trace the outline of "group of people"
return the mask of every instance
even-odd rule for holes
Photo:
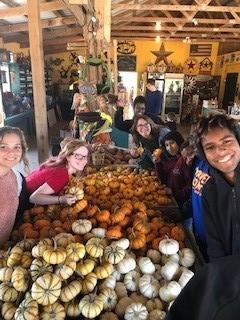
[[[167,186],[174,196],[179,206],[184,220],[193,221],[193,230],[199,246],[203,254],[210,262],[210,266],[206,268],[206,274],[200,273],[200,278],[208,282],[207,274],[213,272],[212,263],[221,276],[225,266],[229,272],[234,273],[233,267],[229,260],[233,256],[233,260],[238,264],[237,258],[240,254],[240,125],[225,114],[211,115],[198,121],[190,136],[184,140],[182,136],[176,129],[176,123],[164,123],[157,114],[146,113],[147,101],[139,95],[134,102],[134,119],[124,121],[122,117],[122,110],[118,109],[115,115],[115,126],[132,134],[135,147],[132,151],[133,156],[140,156],[140,165],[147,166],[155,170],[160,181]],[[72,205],[77,201],[76,196],[69,194],[61,195],[61,190],[67,185],[72,175],[84,175],[89,158],[89,145],[76,139],[70,139],[62,144],[60,153],[55,157],[49,159],[25,178],[13,169],[22,160],[27,170],[28,162],[26,157],[27,147],[23,133],[20,129],[11,127],[1,127],[0,132],[0,215],[1,219],[0,232],[0,245],[8,240],[13,227],[28,202],[41,205],[56,204]],[[170,310],[169,319],[181,319],[179,311],[180,305],[176,302]],[[195,290],[194,281],[183,289],[183,293],[189,294],[188,290]],[[179,302],[183,298],[180,294]],[[160,149],[159,153],[153,152]],[[178,318],[173,316],[178,313]]]

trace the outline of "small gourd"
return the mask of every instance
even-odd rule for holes
[[[132,303],[127,307],[124,315],[124,319],[127,320],[146,320],[148,317],[148,312],[145,306],[140,303]]]
[[[80,243],[71,243],[66,246],[67,257],[70,259],[76,262],[77,262],[85,256],[86,251],[84,245]]]
[[[91,272],[92,272],[95,266],[95,262],[93,260],[89,259],[84,259],[86,260],[83,260],[77,263],[76,270],[75,270],[77,274],[81,276],[85,276]]]
[[[82,286],[80,281],[74,280],[73,281],[69,283],[62,287],[60,295],[60,300],[63,302],[68,302],[72,300],[81,292]]]
[[[161,262],[162,265],[166,264],[168,261],[172,261],[178,263],[179,263],[180,258],[178,253],[174,253],[176,254],[168,255],[162,255]]]
[[[117,304],[115,309],[115,313],[117,314],[119,318],[123,317],[124,314],[127,307],[133,303],[133,300],[130,298],[126,296],[126,297],[121,298]]]
[[[151,275],[145,274],[139,280],[139,289],[142,294],[146,297],[150,299],[154,298],[158,296],[158,292],[160,287],[158,280],[156,279]]]
[[[160,299],[158,298],[153,298],[155,299],[148,300],[146,304],[146,307],[149,313],[150,313],[154,310],[156,309],[161,310],[163,309],[163,305]]]
[[[60,247],[61,248],[58,248],[55,240],[54,241],[54,247],[49,248],[44,251],[43,254],[43,258],[47,263],[52,264],[59,264],[65,261],[67,254],[65,249]]]
[[[7,266],[9,267],[13,267],[19,264],[23,254],[23,249],[20,247],[16,245],[17,246],[14,246],[11,250],[7,260]]]
[[[106,234],[106,229],[102,228],[93,228],[91,231],[92,234],[96,237],[101,238],[105,238]]]
[[[169,302],[176,299],[176,298],[179,294],[181,291],[181,287],[179,283],[175,281],[169,281],[171,282],[167,283],[160,288],[159,291],[159,295],[162,301]]]
[[[75,195],[77,200],[82,200],[84,197],[84,193],[83,189],[78,186],[73,186],[68,189],[68,193]]]
[[[107,246],[104,251],[104,256],[105,260],[112,264],[116,264],[120,262],[125,256],[125,251],[121,247],[117,245],[118,246],[114,246],[110,245],[112,246]]]
[[[90,220],[84,219],[81,219],[74,221],[72,225],[72,231],[77,234],[81,234],[83,235],[89,232],[92,228],[92,222]]]
[[[43,307],[42,310],[40,320],[64,320],[66,316],[66,313],[64,308],[63,305],[58,302],[53,303],[55,304],[48,305]]]
[[[179,268],[179,267],[178,263],[172,261],[168,261],[164,266],[162,266],[161,270],[161,274],[164,279],[168,281],[171,281],[177,273]]]
[[[92,272],[90,273],[88,273],[81,282],[82,288],[81,293],[83,294],[87,294],[93,291],[95,288],[97,284],[97,279],[98,279],[96,274]]]
[[[75,299],[69,302],[64,304],[66,313],[67,316],[72,317],[78,317],[81,313],[79,306],[79,303],[76,302]]]
[[[54,237],[54,238],[57,244],[57,246],[65,248],[71,243],[75,242],[74,236],[72,234],[68,233],[60,233],[58,234]]]
[[[105,312],[105,313],[100,315],[100,320],[118,320],[118,319],[117,315],[112,312]]]
[[[136,265],[136,263],[135,259],[130,256],[124,256],[126,257],[117,264],[117,269],[120,273],[125,274],[135,269]]]
[[[15,316],[15,320],[34,320],[38,318],[38,305],[36,301],[29,295],[27,295],[27,296],[20,304],[16,310]]]
[[[4,282],[0,284],[0,300],[2,300],[4,302],[15,302],[17,300],[18,294],[17,290],[13,287],[12,283],[8,282]]]
[[[194,275],[194,274],[191,270],[184,268],[179,279],[178,280],[179,285],[180,283],[181,288],[183,288]]]
[[[104,246],[102,240],[98,238],[90,238],[92,239],[88,240],[85,246],[87,252],[91,257],[98,258],[102,256],[104,252]]]
[[[60,295],[61,291],[61,282],[60,278],[56,275],[54,274],[46,273],[35,281],[32,286],[31,291],[32,298],[36,300],[38,304],[45,305],[52,304],[56,302]]]
[[[129,272],[124,276],[124,284],[126,288],[130,291],[134,292],[137,291],[138,287],[139,280],[141,276],[140,273],[134,270],[133,270]]]
[[[126,288],[124,284],[125,283],[119,282],[117,282],[115,287],[115,291],[119,299],[124,298],[122,297],[127,297],[128,295],[127,289]]]
[[[105,279],[112,274],[113,270],[113,266],[112,264],[108,262],[104,262],[104,263],[96,267],[94,271],[98,279]]]
[[[122,248],[123,250],[127,250],[129,248],[130,242],[127,238],[122,238],[117,241],[112,242],[112,244],[110,245],[114,246],[118,246]]]
[[[28,286],[28,282],[29,278],[28,271],[20,266],[19,266],[15,268],[12,274],[11,281],[13,286],[16,290],[20,292],[24,292],[27,290]]]
[[[146,304],[148,300],[148,299],[141,294],[140,293],[138,294],[137,292],[133,292],[132,294],[131,292],[130,298],[135,302],[142,303],[140,304],[146,305]]]
[[[103,309],[104,302],[102,298],[103,297],[98,296],[94,294],[90,294],[85,296],[80,300],[79,307],[79,308],[83,316],[90,319],[96,318],[101,312]]]
[[[155,271],[155,267],[150,258],[146,257],[141,257],[138,262],[138,264],[142,273],[145,274],[153,274]]]
[[[149,257],[154,264],[159,264],[161,261],[161,253],[158,251],[153,249],[149,249],[147,252],[147,257]]]
[[[42,259],[34,259],[30,267],[30,274],[33,281],[36,281],[38,277],[42,276],[43,275],[48,272],[51,273],[53,272],[53,266],[49,264],[45,261]]]
[[[116,285],[116,279],[113,275],[112,273],[111,275],[104,280],[101,286],[104,288],[104,287],[112,289],[114,289]]]
[[[14,319],[14,316],[16,312],[16,308],[17,309],[13,303],[9,302],[6,302],[2,304],[1,310],[1,314],[4,320],[10,320]]]
[[[179,245],[178,241],[177,241],[173,239],[164,239],[159,242],[159,251],[163,254],[167,255],[171,255],[177,253],[179,250]]]
[[[104,303],[103,309],[106,310],[110,311],[114,309],[117,303],[118,299],[117,295],[114,290],[109,288],[106,288],[102,290],[100,295],[103,299]]]
[[[179,262],[182,266],[187,267],[187,268],[192,266],[194,264],[195,260],[195,255],[192,249],[188,248],[184,248],[180,250],[179,254],[180,258]]]
[[[55,269],[55,273],[61,280],[65,280],[71,277],[76,269],[76,265],[77,265],[75,261],[73,260],[68,256],[65,261],[61,264],[58,264]]]
[[[2,267],[4,268],[0,268],[0,281],[3,282],[9,282],[11,279],[12,274],[14,270],[13,268],[7,267]]]
[[[166,312],[162,310],[154,309],[156,310],[154,310],[150,312],[148,320],[165,320],[166,316]]]

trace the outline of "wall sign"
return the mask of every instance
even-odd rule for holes
[[[121,54],[133,54],[135,52],[136,48],[135,43],[133,41],[129,41],[126,40],[122,41],[118,41],[117,52]]]
[[[120,71],[136,71],[136,56],[130,55],[118,55],[117,60],[117,64],[119,72]]]

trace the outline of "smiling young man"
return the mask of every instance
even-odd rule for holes
[[[211,260],[230,255],[240,255],[240,164],[240,126],[233,120],[224,115],[215,115],[200,120],[198,128],[198,132],[199,144],[198,142],[199,151],[207,161],[210,166],[210,173],[211,177],[203,187],[203,215],[207,236],[208,255]]]

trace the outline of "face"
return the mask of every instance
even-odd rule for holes
[[[175,142],[177,141],[171,140],[166,140],[165,143],[166,150],[167,150],[169,154],[173,156],[177,155],[179,151],[179,147],[177,143]]]
[[[153,92],[155,88],[154,85],[153,85],[149,83],[146,85],[146,87],[147,89],[152,92],[152,90]]]
[[[144,114],[145,112],[145,105],[143,104],[136,104],[135,108],[134,109],[134,113],[136,116],[140,116]]]
[[[151,125],[144,119],[139,119],[137,123],[136,130],[142,137],[147,138],[150,136],[151,132]]]
[[[234,172],[240,160],[240,147],[238,142],[236,138],[233,133],[226,128],[217,128],[210,131],[202,137],[201,141],[204,153],[210,165],[222,172],[228,179],[233,179],[235,175]]]
[[[182,148],[181,154],[185,161],[188,166],[191,166],[195,155],[195,149],[191,146],[189,146],[187,147],[183,149]]]
[[[9,133],[9,134],[4,135],[3,139],[0,142],[0,167],[8,168],[10,169],[12,168],[20,162],[22,157],[22,148],[21,141],[19,136],[13,133]]]
[[[71,156],[67,157],[68,163],[68,165],[72,172],[80,171],[84,171],[83,170],[86,165],[88,161],[88,150],[87,148],[82,146],[75,150]]]

